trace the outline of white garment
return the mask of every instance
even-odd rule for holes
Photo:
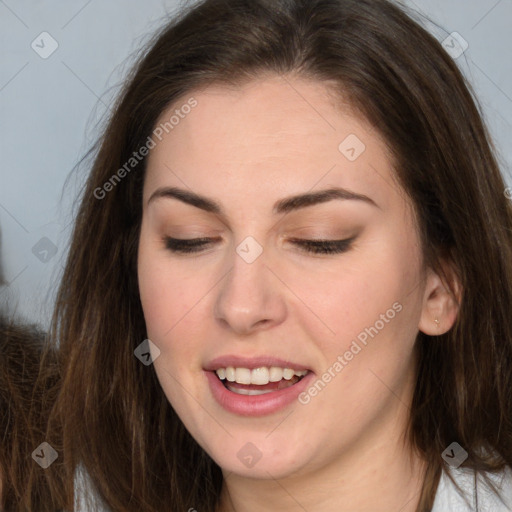
[[[499,498],[487,484],[481,476],[478,480],[477,487],[477,502],[475,496],[475,479],[473,470],[461,468],[456,469],[450,468],[451,474],[464,493],[464,498],[460,494],[445,472],[443,471],[438,487],[432,512],[472,512],[476,511],[476,503],[478,503],[478,512],[512,512],[512,469],[508,466],[502,473],[498,474],[487,473],[488,477],[493,483],[499,492],[501,497],[505,503],[502,503]]]
[[[464,492],[463,498],[443,470],[436,494],[434,505],[431,512],[475,512],[474,471],[461,468],[457,469],[450,468],[451,474]],[[508,467],[500,474],[488,474],[491,480],[499,491],[505,504],[501,502],[494,492],[490,489],[481,477],[478,481],[478,512],[512,512],[512,469]],[[94,494],[91,488],[89,478],[81,467],[77,472],[75,480],[76,497],[75,502],[75,511],[80,512],[108,512],[108,510]]]
[[[88,474],[85,470],[82,465],[79,465],[75,473],[74,484],[75,495],[74,506],[75,512],[109,512],[108,508],[102,503],[98,496],[97,496]]]

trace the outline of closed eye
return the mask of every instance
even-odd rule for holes
[[[289,240],[307,253],[324,254],[339,254],[345,252],[350,248],[352,243],[356,238],[356,236],[342,240],[310,240],[293,238]],[[182,254],[202,252],[206,246],[211,245],[212,241],[217,239],[208,238],[180,239],[169,237],[164,237],[165,247],[173,253],[180,253]]]

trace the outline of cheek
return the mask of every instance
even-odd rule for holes
[[[163,325],[165,318],[163,313],[166,309],[166,303],[172,301],[170,290],[160,278],[161,274],[157,265],[150,257],[148,253],[141,251],[139,256],[138,271],[139,289],[141,302],[149,336],[153,336],[158,332],[160,338],[163,332]]]
[[[357,255],[335,276],[319,284],[315,296],[322,290],[323,304],[319,314],[334,332],[323,345],[322,350],[334,362],[339,354],[343,354],[352,347],[353,351],[357,351],[354,341],[362,348],[354,358],[350,365],[366,364],[368,357],[378,363],[380,357],[399,352],[403,354],[411,351],[417,329],[421,303],[421,288],[419,284],[419,258],[414,246],[391,236],[386,244],[376,242],[370,251],[366,250]]]
[[[381,248],[379,254],[363,255],[354,258],[354,262],[341,270],[336,276],[319,283],[316,295],[322,298],[322,310],[325,318],[330,318],[333,330],[339,335],[356,335],[357,331],[372,324],[396,302],[404,303],[414,281],[414,273],[406,270],[399,256],[392,251],[385,252],[385,248]]]
[[[181,291],[175,282],[170,279],[170,268],[166,260],[164,251],[155,247],[155,242],[148,239],[143,230],[141,236],[138,255],[138,278],[140,298],[146,324],[148,337],[159,345],[164,341],[176,321],[176,306],[180,302],[176,299],[181,295]]]
[[[173,319],[165,317],[172,313],[171,303],[175,303],[176,287],[170,285],[169,279],[172,268],[169,264],[169,260],[160,240],[152,233],[150,227],[143,220],[138,250],[137,263],[138,282],[140,298],[148,331],[161,334],[164,322],[168,324]],[[171,328],[170,324],[167,329]]]
[[[148,336],[160,349],[162,357],[155,362],[155,367],[163,360],[172,365],[175,360],[183,361],[189,354],[194,355],[194,341],[202,339],[198,330],[201,324],[197,320],[197,316],[201,311],[202,303],[200,299],[207,293],[208,286],[204,286],[204,291],[197,281],[181,272],[177,271],[176,266],[172,264],[166,252],[141,243],[139,250],[138,267],[139,292]]]

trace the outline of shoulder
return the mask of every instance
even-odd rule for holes
[[[472,512],[478,510],[478,512],[512,512],[512,469],[507,466],[503,471],[495,473],[488,472],[485,475],[500,494],[498,497],[481,473],[477,480],[475,470],[463,468],[456,469],[450,468],[450,474],[463,492],[463,497],[450,479],[447,473],[443,471],[439,484],[432,512],[444,512],[448,510],[452,512]],[[475,507],[478,502],[478,509]]]

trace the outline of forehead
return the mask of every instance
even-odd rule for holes
[[[368,195],[385,204],[394,187],[391,157],[384,142],[369,123],[335,95],[327,84],[316,81],[286,77],[265,77],[235,88],[216,84],[182,97],[161,114],[156,126],[166,127],[149,156],[144,198],[157,186],[185,185],[200,193],[212,190],[264,197],[303,192],[317,186],[346,186]],[[197,103],[193,109],[180,109],[192,99]],[[168,123],[174,114],[173,124]]]

